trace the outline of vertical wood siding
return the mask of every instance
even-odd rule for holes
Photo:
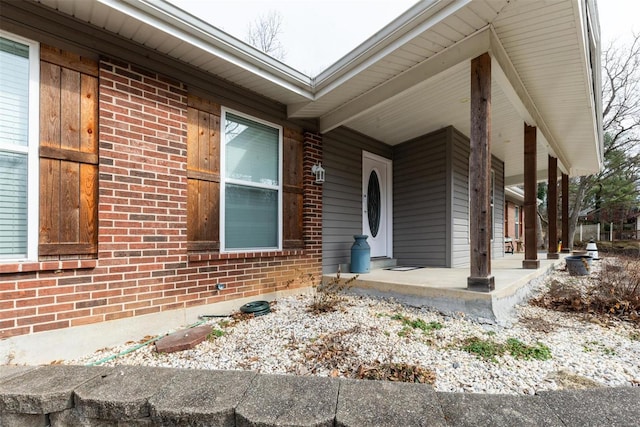
[[[345,128],[339,128],[323,136],[323,165],[326,171],[326,180],[323,186],[323,273],[336,272],[339,264],[350,263],[350,249],[353,242],[353,235],[362,233],[362,150],[368,151],[386,158],[392,158],[392,148],[382,143]]]
[[[447,241],[447,184],[446,149],[449,132],[446,128],[393,147],[394,149],[394,256],[400,265],[414,265],[440,267],[446,267],[447,259],[446,249]]]
[[[187,233],[188,249],[196,251],[213,250],[219,250],[220,180],[220,106],[192,95],[188,96],[187,124],[187,176],[188,180],[187,199]]]
[[[303,171],[303,143],[304,139],[302,133],[284,127],[283,145],[283,247],[287,249],[304,247],[303,234],[303,198],[304,190],[303,186],[304,182]]]
[[[40,202],[39,253],[41,257],[54,257],[70,255],[95,255],[97,250],[98,144],[98,129],[97,125],[98,109],[98,65],[96,61],[50,47],[41,45],[40,90],[41,95],[40,110]]]

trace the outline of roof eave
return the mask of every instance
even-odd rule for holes
[[[221,58],[256,75],[308,99],[314,99],[311,86],[311,78],[217,28],[213,27],[181,9],[164,0],[96,0],[113,9],[132,17]]]
[[[318,98],[333,90],[373,64],[377,62],[398,48],[421,34],[426,30],[471,2],[471,0],[432,0],[430,1],[420,1],[379,31],[318,75],[313,80],[313,85]]]

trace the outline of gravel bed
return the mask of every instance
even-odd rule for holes
[[[157,354],[152,344],[104,363],[108,366],[133,365],[202,369],[251,370],[264,373],[329,376],[353,376],[357,369],[383,363],[404,363],[428,369],[436,373],[434,386],[437,391],[520,394],[532,394],[544,390],[606,386],[640,386],[640,329],[627,322],[604,322],[578,314],[562,313],[526,304],[516,307],[517,319],[511,326],[486,325],[465,318],[463,314],[446,315],[428,310],[409,307],[393,301],[365,297],[345,296],[337,311],[315,315],[306,310],[312,300],[312,296],[292,296],[277,301],[268,315],[242,320],[215,319],[206,323],[223,332],[190,350],[167,354]],[[550,349],[551,358],[547,360],[527,360],[515,358],[508,354],[486,360],[461,349],[465,341],[472,336],[502,344],[514,338],[532,347],[541,342]],[[120,346],[104,349],[76,360],[63,362],[69,364],[86,364],[98,361],[131,348],[134,343],[127,343]],[[559,270],[550,275],[534,292],[543,292],[550,280],[587,280],[568,276],[566,272]],[[426,331],[408,326],[406,322],[418,320],[428,327]]]

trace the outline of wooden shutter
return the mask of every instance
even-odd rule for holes
[[[220,163],[220,106],[189,94],[188,103],[187,158],[188,197],[187,204],[187,230],[188,250],[198,251],[219,250]]]
[[[302,133],[290,129],[284,128],[283,153],[283,248],[297,248],[304,247],[303,234],[303,137]]]
[[[41,44],[40,101],[40,210],[39,256],[96,255],[98,235],[97,210],[98,186],[98,63],[93,60],[46,46]]]

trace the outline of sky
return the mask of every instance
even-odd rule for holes
[[[244,41],[251,22],[255,22],[259,17],[273,11],[279,12],[282,17],[282,32],[280,40],[285,49],[284,63],[310,76],[315,76],[359,45],[417,2],[413,0],[169,0],[180,8]],[[598,0],[598,5],[603,47],[615,40],[619,43],[630,40],[632,31],[640,32],[640,0]],[[541,1],[539,0],[520,0],[524,1]]]

